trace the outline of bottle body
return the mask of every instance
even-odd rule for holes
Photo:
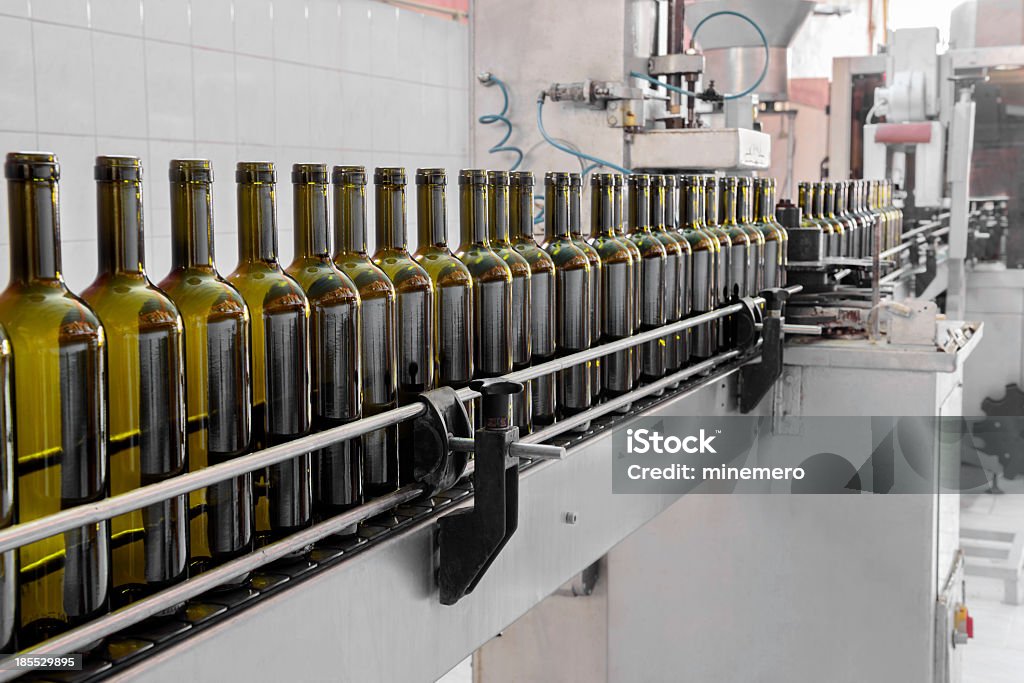
[[[688,290],[686,283],[689,273],[689,258],[691,254],[689,244],[668,227],[667,222],[671,204],[674,208],[674,203],[668,195],[674,191],[675,178],[671,176],[657,175],[652,177],[650,201],[650,217],[651,233],[660,241],[666,252],[666,258],[664,272],[664,295],[665,323],[678,322],[683,317]],[[663,338],[666,371],[671,373],[679,370],[685,362],[682,354],[686,351],[685,338],[685,331],[671,333]]]
[[[700,176],[704,183],[704,189],[700,196],[704,218],[704,230],[719,241],[719,249],[716,255],[716,290],[719,306],[729,305],[733,296],[732,240],[728,232],[719,223],[720,203],[719,183],[715,176]],[[715,346],[720,350],[727,350],[726,319],[720,318],[713,326],[712,332],[715,338]]]
[[[66,288],[60,273],[58,186],[59,172],[55,156],[42,153],[11,153],[6,157],[5,174],[7,178],[11,235],[11,282],[0,296],[0,323],[5,328],[13,355],[18,521],[22,523],[105,498],[108,487],[106,446],[105,359],[105,333],[95,312]],[[110,587],[109,524],[103,520],[18,548],[19,604],[19,647],[28,647],[98,616],[107,609]]]
[[[650,226],[650,176],[635,174],[628,177],[629,193],[629,238],[639,251],[640,259],[638,286],[641,291],[641,309],[640,330],[645,331],[664,325],[666,321],[666,272],[667,252],[661,241],[653,235]],[[664,375],[666,366],[665,347],[662,339],[641,344],[639,377],[642,382],[649,382],[659,379]]]
[[[762,178],[755,183],[755,199],[754,204],[755,226],[761,233],[764,243],[764,264],[762,288],[774,288],[783,286],[785,271],[786,243],[786,234],[784,230],[774,219],[774,201],[772,195],[772,185],[774,179]]]
[[[570,198],[569,233],[573,243],[587,258],[590,265],[590,347],[599,344],[601,331],[602,286],[602,261],[597,251],[587,242],[582,233],[581,212],[582,179],[579,173],[570,173]],[[590,373],[592,403],[598,401],[602,392],[602,357],[585,363]]]
[[[16,499],[13,398],[13,362],[11,344],[5,331],[0,325],[0,530],[9,527],[17,522],[17,503]],[[16,636],[18,625],[18,587],[17,550],[10,550],[0,554],[0,650],[8,654],[17,651]]]
[[[754,186],[753,179],[749,177],[739,177],[737,185],[737,223],[746,233],[749,239],[750,253],[746,276],[746,287],[745,292],[747,296],[757,296],[763,287],[764,273],[766,268],[765,237],[755,224],[754,203]]]
[[[713,310],[718,304],[717,280],[720,245],[718,237],[703,230],[703,182],[699,177],[689,176],[681,178],[680,196],[683,202],[680,212],[681,235],[688,241],[691,251],[690,304],[692,314],[701,314]],[[711,358],[717,351],[717,320],[699,325],[692,329],[691,356],[700,359]]]

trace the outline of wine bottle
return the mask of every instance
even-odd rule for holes
[[[824,181],[820,181],[815,184],[814,205],[814,216],[823,225],[831,225],[832,233],[829,256],[839,257],[845,255],[846,243],[846,237],[842,224],[829,216],[826,209],[831,199],[831,183]]]
[[[690,309],[693,314],[701,314],[713,310],[717,304],[716,278],[718,255],[720,247],[717,237],[703,230],[701,195],[703,191],[703,180],[697,176],[684,176],[680,178],[682,206],[680,212],[681,235],[687,240],[691,250]],[[691,345],[692,356],[699,359],[705,359],[714,355],[717,350],[716,322],[708,322],[692,328]]]
[[[509,210],[510,176],[507,171],[488,171],[489,243],[494,251],[505,263],[511,271],[512,281],[511,331],[512,339],[512,360],[514,369],[520,369],[528,366],[531,358],[531,265],[512,246],[509,240]],[[520,434],[524,435],[532,430],[531,398],[528,384],[519,395],[514,397],[512,402],[513,422],[519,429]]]
[[[834,210],[837,220],[842,222],[847,233],[847,255],[852,258],[860,258],[861,233],[859,221],[848,211],[848,195],[850,187],[850,181],[836,181],[835,186]]]
[[[557,355],[566,356],[589,348],[591,314],[590,307],[591,277],[590,263],[585,253],[574,244],[569,231],[571,174],[559,172],[548,172],[545,176],[545,243],[543,247],[555,264],[556,313],[555,314]],[[558,401],[561,416],[569,416],[586,410],[591,406],[590,369],[584,364],[578,364],[560,371],[558,382]],[[581,431],[589,427],[588,423],[577,428]]]
[[[666,283],[665,274],[668,257],[662,242],[652,233],[650,225],[650,198],[651,176],[635,173],[628,176],[629,198],[629,238],[640,252],[638,287],[641,291],[641,319],[640,332],[663,326],[666,322]],[[642,344],[640,350],[640,370],[639,379],[644,382],[650,382],[661,378],[665,372],[666,363],[663,340],[656,340]]]
[[[749,295],[751,287],[748,283],[748,276],[751,271],[750,262],[754,256],[752,251],[748,234],[739,224],[737,219],[738,185],[738,177],[725,177],[720,180],[720,219],[722,227],[729,236],[731,243],[730,255],[731,275],[730,281],[731,297],[740,297]]]
[[[653,175],[651,179],[649,216],[651,234],[660,241],[665,250],[666,258],[664,269],[664,297],[665,323],[679,322],[683,314],[683,299],[680,294],[685,294],[686,288],[683,280],[690,251],[689,244],[677,236],[666,227],[668,212],[668,194],[671,190],[667,175]],[[663,349],[666,371],[670,373],[678,371],[684,362],[681,356],[683,349],[682,333],[672,333],[662,338]]]
[[[640,330],[642,323],[642,292],[639,285],[641,276],[640,271],[642,267],[642,256],[640,251],[630,238],[625,224],[624,197],[623,189],[625,184],[625,176],[617,174],[613,178],[614,193],[613,198],[613,221],[616,238],[629,250],[633,265],[633,287],[632,291],[634,320],[632,328],[635,333]],[[640,347],[633,347],[631,351],[633,366],[631,376],[631,387],[635,386],[640,377],[642,352]]]
[[[93,309],[69,291],[62,278],[58,195],[59,165],[56,157],[48,153],[9,153],[5,162],[10,233],[10,282],[0,297],[0,323],[7,332],[13,356],[18,522],[28,522],[79,505],[97,502],[106,496],[108,481],[106,445],[105,332]],[[23,649],[94,618],[107,609],[110,589],[109,524],[101,520],[19,548],[20,631],[17,644]]]
[[[768,187],[769,197],[766,203],[766,219],[770,221],[780,233],[783,239],[783,243],[781,247],[782,253],[782,270],[780,274],[779,286],[785,286],[787,282],[788,276],[787,272],[789,260],[788,259],[789,237],[788,232],[776,216],[776,211],[778,203],[777,192],[777,179],[773,177],[768,179]]]
[[[636,286],[634,260],[624,241],[616,237],[615,212],[615,174],[597,173],[591,176],[591,245],[601,258],[600,337],[606,343],[631,336],[635,332],[634,293]],[[606,397],[622,395],[631,390],[634,383],[634,349],[628,348],[604,357],[602,361],[602,389]],[[628,412],[628,407],[624,407],[620,412]]]
[[[218,274],[214,261],[214,230],[211,188],[213,173],[209,161],[197,159],[172,160],[169,167],[172,244],[172,270],[159,285],[177,307],[183,319],[189,471],[197,471],[248,453],[251,437],[250,312],[242,296]],[[251,472],[190,493],[189,574],[193,575],[251,551],[254,531]]]
[[[311,410],[309,356],[309,303],[300,285],[285,273],[277,258],[276,173],[272,162],[239,162],[236,167],[239,264],[227,280],[243,295],[251,314],[253,413],[253,449],[258,450],[284,443],[307,434],[311,425]],[[255,516],[258,544],[270,543],[312,524],[312,477],[311,454],[306,453],[255,473]]]
[[[416,173],[418,217],[418,248],[414,257],[430,276],[433,285],[434,299],[434,374],[437,385],[461,389],[468,385],[473,376],[473,348],[472,325],[473,316],[472,279],[468,268],[452,254],[448,247],[447,232],[446,171],[442,168],[420,168]]]
[[[510,221],[513,247],[529,264],[531,271],[531,324],[530,329],[531,351],[531,365],[551,361],[556,355],[556,324],[555,317],[557,306],[555,283],[555,266],[550,256],[538,246],[533,236],[533,209],[535,180],[532,172],[520,171],[510,174]],[[549,374],[530,381],[533,425],[549,425],[555,420],[557,405],[555,375]]]
[[[721,227],[719,219],[720,200],[718,179],[714,175],[701,176],[704,186],[699,198],[704,219],[703,227],[705,231],[719,242],[716,265],[716,290],[719,307],[730,304],[733,294],[732,239],[728,231]],[[719,318],[713,325],[715,348],[727,350],[726,318]]]
[[[689,241],[683,233],[680,211],[680,202],[681,186],[680,179],[674,175],[666,175],[666,197],[665,224],[666,230],[679,241],[682,259],[679,275],[680,286],[678,292],[680,312],[680,319],[687,317],[692,313],[692,303],[693,251]],[[691,329],[676,332],[676,337],[679,348],[680,368],[688,364],[691,357],[692,341]]]
[[[600,314],[602,305],[602,265],[600,255],[585,239],[582,232],[581,206],[582,200],[582,179],[579,173],[570,173],[570,195],[569,232],[572,243],[585,254],[590,264],[590,304],[591,318],[590,322],[591,346],[599,344],[601,324]],[[598,358],[586,363],[591,376],[591,395],[592,403],[597,402],[602,392],[601,364],[603,359]]]
[[[373,263],[389,277],[395,289],[396,295],[398,378],[398,405],[406,405],[417,400],[419,394],[434,388],[433,314],[434,292],[430,276],[413,258],[408,250],[406,210],[406,179],[404,167],[378,167],[374,174],[376,217],[376,250],[372,257]],[[399,423],[399,485],[412,483],[415,447],[411,420]]]
[[[833,226],[830,222],[820,220],[816,213],[816,204],[818,189],[815,183],[804,181],[798,184],[798,203],[801,210],[801,227],[818,227],[822,230],[825,247],[824,252],[826,256],[832,255],[836,238]]]
[[[473,318],[474,362],[474,376],[480,378],[500,376],[512,371],[512,275],[508,266],[489,246],[488,234],[487,173],[477,169],[467,169],[460,172],[460,216],[461,242],[455,254],[469,269],[472,277],[474,313]]]
[[[10,341],[4,329],[0,325],[0,529],[8,528],[17,522],[17,507],[15,479],[15,461],[13,400],[13,361]],[[13,549],[0,553],[0,651],[11,654],[17,650],[16,641],[18,614],[17,551]]]
[[[782,286],[784,279],[784,262],[786,251],[786,234],[783,228],[776,223],[774,216],[774,202],[772,198],[772,186],[774,179],[770,178],[758,178],[755,184],[755,197],[754,206],[755,216],[754,225],[762,234],[764,241],[764,264],[762,288],[774,288]]]
[[[304,289],[310,306],[311,423],[313,431],[322,431],[357,420],[361,415],[361,301],[354,282],[337,268],[331,258],[328,225],[329,205],[328,194],[329,174],[325,164],[294,164],[292,168],[294,231],[294,259],[285,271]],[[322,519],[334,516],[362,503],[362,441],[357,437],[323,447],[312,454],[313,503],[315,516]]]
[[[367,253],[365,188],[366,172],[363,166],[335,166],[332,171],[332,183],[334,187],[334,261],[339,270],[353,281],[359,293],[361,304],[361,349],[362,417],[369,417],[397,407],[397,341],[396,290],[387,275],[372,263]],[[363,493],[370,498],[397,490],[399,482],[398,428],[396,424],[363,435]]]
[[[172,301],[152,284],[145,270],[141,163],[134,157],[101,156],[96,159],[99,271],[96,279],[81,295],[101,319],[107,338],[108,452],[111,496],[120,494],[184,473],[186,466],[186,428],[182,319]],[[181,495],[111,519],[112,581],[112,606],[118,608],[185,579],[188,557],[186,495]]]
[[[750,259],[748,263],[746,278],[746,296],[757,296],[763,287],[765,265],[766,261],[765,252],[765,237],[755,225],[753,179],[749,177],[738,177],[737,182],[737,223],[747,234],[750,244]]]
[[[855,179],[847,181],[848,188],[847,193],[847,212],[858,224],[856,252],[860,258],[870,257],[871,224],[869,217],[861,210],[860,201],[862,181]]]

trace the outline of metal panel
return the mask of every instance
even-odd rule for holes
[[[660,130],[634,136],[631,147],[631,158],[634,168],[715,170],[722,169],[765,169],[770,165],[770,149],[771,139],[768,134],[741,128],[726,129],[682,129]]]
[[[527,470],[521,479],[519,528],[474,592],[451,608],[440,605],[434,578],[434,524],[427,522],[249,609],[164,652],[143,661],[116,679],[172,683],[248,679],[293,681],[298,671],[308,678],[365,681],[433,681],[647,521],[659,514],[679,497],[668,495],[614,496],[610,484],[612,450],[610,434],[605,433],[571,450],[566,460],[547,463]],[[649,414],[729,412],[736,403],[736,370],[708,382],[695,393],[657,405]],[[574,512],[578,521],[571,525],[564,520],[567,512]]]

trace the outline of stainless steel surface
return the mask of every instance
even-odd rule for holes
[[[737,93],[750,87],[760,75],[763,69],[765,57],[763,47],[756,46],[706,50],[704,54],[706,63],[703,83],[707,85],[710,81],[714,81],[715,90],[721,93]],[[754,92],[762,102],[783,102],[788,100],[789,68],[789,49],[782,47],[772,47],[769,51],[769,66],[767,74]]]
[[[770,164],[771,137],[767,134],[747,129],[675,129],[651,131],[633,136],[631,148],[631,163],[634,168],[655,169],[714,170],[748,170],[767,169]]]
[[[307,677],[360,681],[433,681],[629,535],[667,508],[678,497],[669,495],[613,496],[609,482],[614,453],[609,432],[572,447],[562,463],[543,463],[525,471],[520,481],[519,528],[473,593],[452,607],[440,605],[434,578],[435,522],[427,521],[273,597],[255,604],[244,612],[133,666],[113,680],[180,683],[183,679],[198,683],[245,679],[294,680],[299,670]],[[689,414],[697,410],[719,414],[735,410],[737,373],[733,371],[705,382],[700,388],[657,405],[648,414]],[[577,524],[565,524],[566,511],[576,513]],[[473,504],[467,500],[453,510]]]
[[[761,27],[771,47],[788,47],[817,3],[803,0],[774,0],[769,3],[758,0],[708,0],[686,5],[686,23],[691,31],[706,17],[715,11],[728,10],[736,11],[748,16]],[[761,46],[760,38],[750,25],[735,16],[722,16],[707,21],[701,28],[697,36],[697,43],[704,51],[739,46]]]
[[[700,54],[668,54],[660,56],[651,57],[648,62],[648,73],[652,75],[660,75],[690,73],[700,73],[704,71],[704,56]]]

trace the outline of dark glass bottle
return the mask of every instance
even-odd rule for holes
[[[556,303],[556,342],[558,355],[569,355],[589,348],[591,315],[590,306],[590,263],[585,253],[574,244],[569,231],[571,178],[569,173],[549,172],[545,175],[545,249],[555,263]],[[590,371],[586,365],[579,364],[559,372],[558,399],[561,415],[571,415],[584,411],[591,406]],[[581,430],[590,425],[581,426]]]
[[[864,253],[866,257],[871,257],[875,249],[876,233],[876,217],[871,211],[868,203],[869,181],[865,179],[857,180],[858,184],[858,199],[859,213],[862,218],[863,223],[866,227],[864,231]]]
[[[596,173],[591,176],[591,246],[600,255],[602,272],[600,322],[601,340],[606,343],[631,336],[635,332],[634,292],[636,285],[634,260],[625,242],[616,236],[615,213],[616,176],[609,173]],[[608,397],[621,395],[631,390],[635,382],[633,357],[635,349],[629,348],[604,357],[602,361],[602,389]]]
[[[774,217],[774,202],[772,198],[772,184],[774,179],[768,178],[758,178],[755,183],[755,197],[754,206],[755,216],[754,225],[762,234],[764,241],[764,264],[762,288],[773,288],[782,286],[784,279],[784,274],[786,247],[786,234],[781,225],[777,224]]]
[[[533,194],[535,182],[532,172],[512,172],[510,178],[510,221],[513,247],[529,264],[531,271],[531,327],[530,331],[531,351],[531,364],[540,364],[554,359],[556,352],[556,325],[555,318],[557,307],[555,280],[555,266],[550,256],[538,246],[533,236]],[[552,373],[530,381],[533,423],[537,425],[548,425],[554,421],[557,410],[556,383],[555,377]]]
[[[434,294],[434,347],[435,383],[439,386],[449,386],[457,389],[466,388],[473,376],[473,318],[472,279],[468,268],[452,254],[448,247],[447,232],[446,171],[442,168],[420,168],[416,173],[418,212],[418,248],[414,257],[430,276]],[[467,409],[472,410],[474,402],[468,401]]]
[[[859,225],[857,221],[846,212],[848,181],[837,181],[831,183],[832,193],[829,217],[834,219],[843,224],[845,240],[845,256],[853,258],[858,257],[860,236]]]
[[[13,359],[10,341],[4,329],[0,325],[0,529],[8,528],[17,522],[17,507],[15,477],[15,461],[13,401]],[[0,554],[0,651],[11,654],[17,650],[16,637],[18,622],[18,578],[16,550],[9,550]]]
[[[846,238],[842,224],[828,215],[826,208],[830,203],[832,196],[831,183],[823,180],[815,184],[814,205],[814,216],[823,225],[829,225],[832,230],[832,237],[829,243],[829,256],[839,257],[845,255],[846,243]]]
[[[824,252],[827,257],[833,254],[834,245],[837,241],[834,229],[831,223],[817,218],[816,205],[818,189],[815,183],[804,181],[798,184],[798,203],[801,210],[801,227],[821,227],[825,244]]]
[[[361,415],[361,302],[355,283],[335,266],[329,248],[329,171],[325,164],[294,164],[292,168],[293,202],[294,258],[286,271],[304,290],[310,304],[310,350],[312,430],[323,431],[359,419]],[[313,502],[315,515],[322,520],[361,504],[362,439],[354,438],[324,447],[312,454]]]
[[[719,241],[716,268],[716,289],[719,307],[730,304],[733,295],[732,240],[729,232],[721,227],[719,218],[720,204],[719,181],[714,175],[702,176],[704,183],[704,191],[700,199],[702,205],[704,218],[704,230]],[[719,350],[727,350],[726,319],[720,317],[714,325],[714,332]]]
[[[7,183],[10,236],[10,282],[0,297],[0,322],[6,331],[13,354],[18,522],[25,523],[79,505],[97,502],[108,494],[105,389],[105,332],[92,309],[68,290],[61,274],[58,189],[59,169],[56,157],[48,153],[9,153],[4,168]],[[103,521],[74,529],[19,548],[20,633],[18,647],[26,648],[98,616],[107,609],[110,589],[109,524]]]
[[[639,251],[641,257],[639,270],[638,287],[641,291],[641,320],[640,331],[646,331],[666,324],[666,286],[665,277],[667,253],[661,241],[652,233],[650,225],[650,198],[651,176],[643,174],[631,174],[627,179],[629,190],[629,238]],[[662,339],[641,344],[639,380],[647,382],[659,379],[665,374],[665,348]]]
[[[862,181],[855,179],[848,181],[847,202],[847,213],[856,221],[858,228],[856,249],[859,257],[864,258],[870,257],[871,225],[870,219],[863,211],[861,205]]]
[[[632,290],[634,319],[632,329],[636,332],[640,330],[642,323],[642,293],[640,286],[642,259],[641,252],[629,237],[625,223],[624,194],[625,176],[617,174],[613,178],[614,191],[613,198],[613,220],[615,237],[629,250],[633,265],[633,282],[634,286]],[[640,347],[633,347],[632,352],[633,367],[631,377],[632,386],[635,386],[640,377],[642,352]]]
[[[510,270],[512,277],[512,292],[511,325],[513,370],[528,367],[531,357],[531,267],[524,257],[513,248],[509,240],[509,210],[510,176],[507,171],[488,171],[489,243],[494,252],[503,260]],[[512,406],[514,423],[522,435],[532,431],[532,400],[528,384],[519,395],[513,398]]]
[[[777,180],[773,177],[767,179],[768,183],[768,198],[765,209],[766,211],[765,220],[771,222],[781,234],[783,239],[783,243],[781,247],[782,255],[782,270],[780,277],[779,286],[785,286],[787,282],[787,278],[789,238],[788,232],[778,219],[776,215],[776,209],[778,204],[777,191]]]
[[[684,176],[680,178],[682,206],[680,212],[681,234],[687,241],[691,249],[690,312],[696,314],[709,312],[718,305],[717,274],[720,245],[716,236],[704,230],[703,223],[704,213],[702,209],[703,181],[699,176]],[[714,355],[717,350],[717,322],[708,322],[693,328],[691,336],[691,356],[704,360]]]
[[[97,187],[99,267],[97,278],[81,295],[102,321],[107,339],[108,452],[111,496],[121,494],[184,473],[186,466],[183,336],[182,319],[172,301],[151,283],[145,271],[141,165],[136,157],[97,157],[94,171]],[[186,578],[188,551],[186,495],[182,495],[111,519],[112,581],[112,606],[118,608]]]
[[[660,241],[666,252],[666,258],[664,272],[664,297],[665,323],[678,322],[682,317],[687,289],[684,278],[688,276],[688,264],[690,253],[689,244],[666,226],[670,209],[668,195],[674,188],[674,177],[665,175],[655,175],[651,177],[650,201],[650,222],[651,234]],[[674,332],[662,338],[666,371],[671,373],[680,369],[684,361],[681,354],[685,349],[684,332]],[[671,177],[673,188],[668,184]]]
[[[748,284],[748,276],[751,271],[750,263],[754,256],[749,237],[745,229],[740,226],[737,219],[738,185],[738,177],[725,177],[720,180],[720,219],[722,227],[728,234],[731,242],[730,255],[731,276],[729,282],[731,289],[730,298],[738,296],[747,296],[751,288]]]
[[[461,243],[455,255],[469,268],[472,277],[474,310],[473,323],[474,355],[474,376],[482,378],[500,376],[512,371],[512,275],[508,265],[489,247],[488,230],[487,174],[484,170],[469,169],[460,172]]]
[[[309,303],[301,286],[285,273],[277,258],[276,172],[271,162],[239,162],[236,166],[239,264],[227,280],[244,296],[251,315],[253,414],[253,449],[257,450],[281,444],[307,434],[311,426],[310,364],[309,357]],[[269,543],[312,524],[312,473],[311,454],[307,453],[255,473],[255,517],[258,543]]]
[[[750,244],[750,258],[747,269],[746,278],[746,296],[756,296],[763,287],[765,264],[765,237],[755,224],[754,203],[754,186],[753,179],[749,177],[737,177],[737,223],[747,234]]]
[[[213,174],[209,161],[199,159],[171,160],[169,171],[171,201],[172,269],[160,285],[178,308],[184,323],[186,409],[188,417],[188,471],[197,471],[247,453],[251,439],[250,314],[242,295],[219,275],[214,262],[214,229],[211,193]],[[252,475],[248,473],[190,493],[190,576],[251,551],[254,536]]]
[[[397,337],[396,294],[394,286],[385,273],[372,263],[367,253],[366,225],[365,168],[361,166],[335,166],[332,171],[332,183],[334,187],[334,261],[339,270],[352,280],[359,293],[361,305],[361,327],[362,417],[369,417],[397,407]],[[399,482],[398,428],[396,424],[362,435],[364,496],[375,497],[397,490]]]
[[[676,175],[667,175],[666,180],[666,213],[665,226],[667,231],[679,241],[682,258],[682,262],[679,274],[680,287],[678,292],[681,315],[680,319],[688,317],[692,311],[693,251],[689,241],[683,233],[680,206],[681,185]],[[692,340],[690,329],[676,333],[679,348],[680,366],[685,366],[691,358]]]
[[[569,230],[572,243],[586,255],[590,265],[590,304],[591,318],[590,322],[591,346],[599,344],[600,340],[602,296],[602,265],[600,255],[586,240],[582,231],[581,205],[582,201],[582,179],[579,173],[570,173],[570,197]],[[602,392],[602,375],[601,364],[604,360],[599,358],[587,363],[591,376],[591,391],[592,403],[597,402]]]

